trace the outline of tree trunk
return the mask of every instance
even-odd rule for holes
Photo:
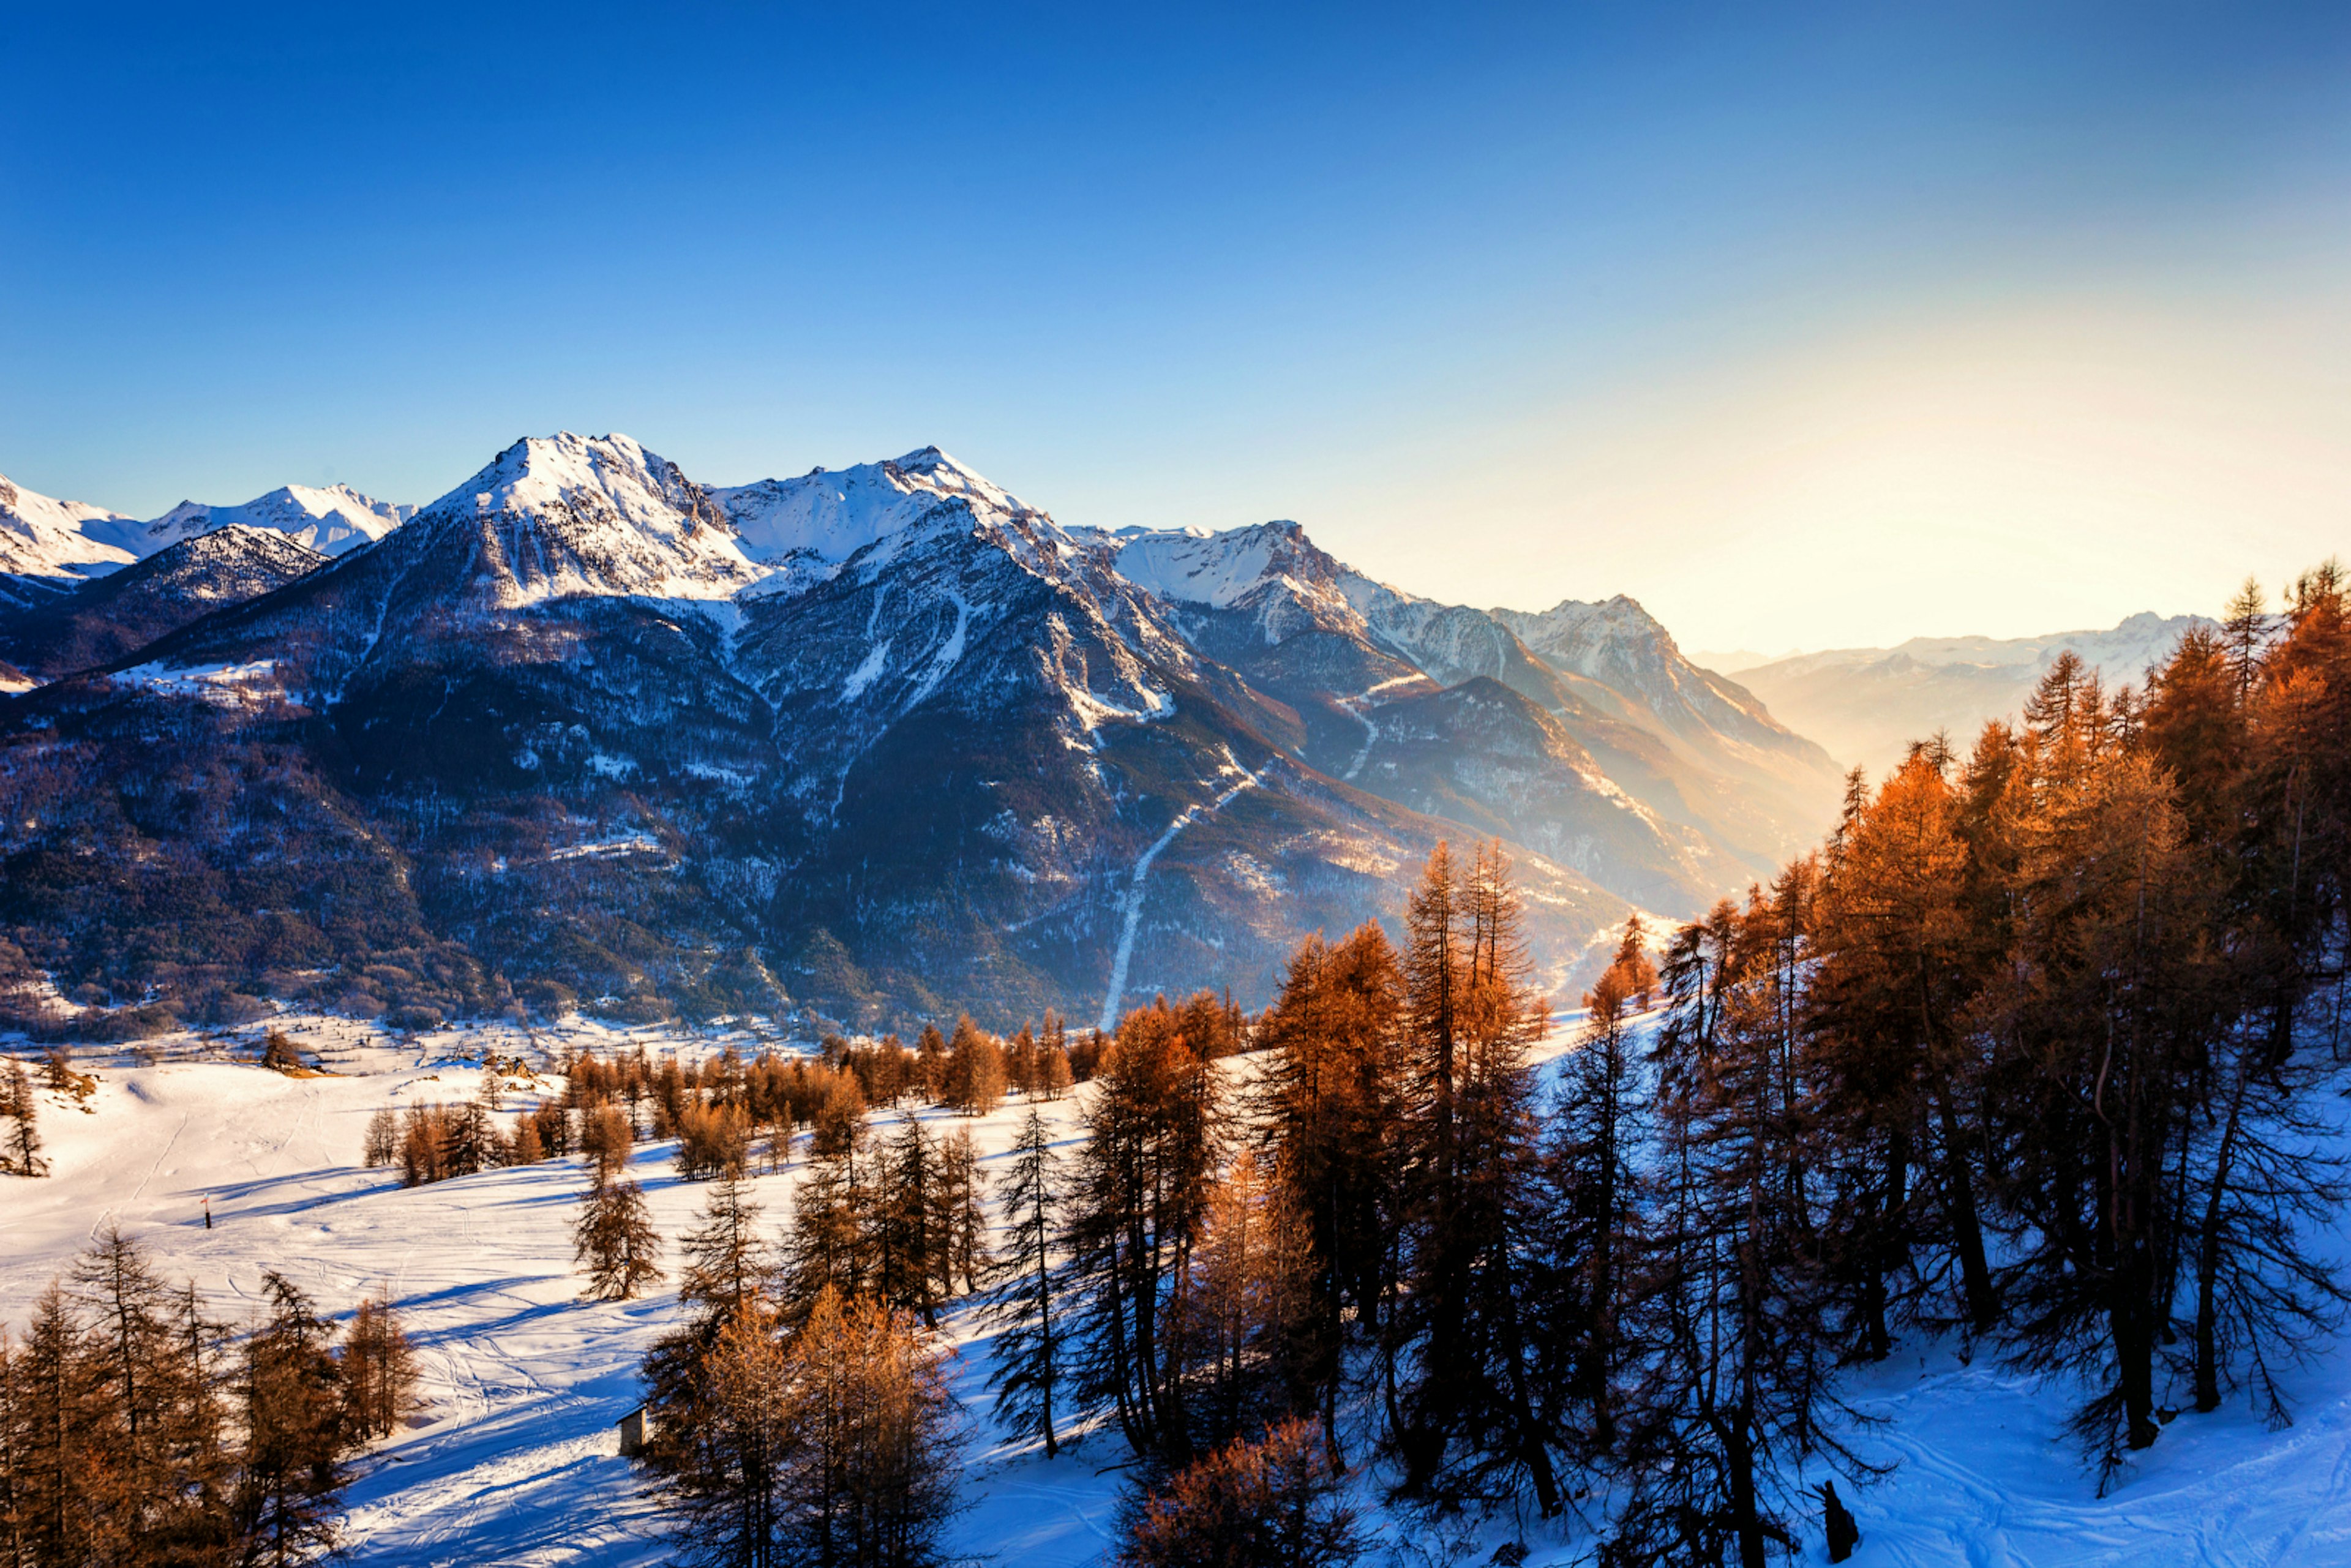
[[[2231,1097],[2202,1224],[2197,1268],[2197,1304],[2194,1332],[2194,1408],[2199,1413],[2209,1413],[2220,1405],[2217,1335],[2217,1281],[2220,1254],[2220,1227],[2249,1075],[2241,1062]]]
[[[1972,1176],[1966,1158],[1964,1136],[1949,1095],[1938,1087],[1934,1096],[1942,1134],[1946,1211],[1961,1266],[1964,1293],[1971,1329],[1978,1333],[1989,1333],[1998,1317],[1998,1302],[1991,1277],[1979,1212],[1972,1188]]]

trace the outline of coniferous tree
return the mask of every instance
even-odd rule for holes
[[[958,1127],[942,1140],[940,1149],[940,1202],[946,1246],[941,1282],[943,1294],[955,1295],[958,1278],[964,1293],[977,1291],[990,1263],[985,1176],[969,1128]]]
[[[1082,1351],[1073,1365],[1072,1393],[1086,1407],[1112,1411],[1134,1452],[1181,1462],[1192,1450],[1188,1370],[1170,1319],[1181,1316],[1181,1297],[1218,1155],[1218,1083],[1164,1000],[1128,1014],[1103,1056],[1095,1094],[1085,1109],[1086,1137],[1073,1172],[1066,1239]]]
[[[273,1028],[266,1032],[262,1060],[262,1065],[280,1072],[300,1071],[304,1066],[298,1048],[292,1040],[279,1030]]]
[[[1546,1402],[1573,1409],[1571,1450],[1587,1461],[1607,1455],[1615,1443],[1617,1397],[1631,1359],[1628,1327],[1645,1239],[1638,1166],[1641,1091],[1632,1053],[1627,981],[1639,979],[1620,964],[1612,967],[1583,998],[1588,1017],[1565,1068],[1544,1151],[1550,1220],[1538,1265],[1539,1291],[1546,1309],[1537,1320]]]
[[[769,1248],[758,1231],[762,1212],[743,1178],[727,1172],[718,1178],[705,1203],[700,1222],[681,1239],[680,1294],[690,1313],[709,1322],[736,1313],[745,1301],[766,1288],[775,1273]]]
[[[363,1166],[368,1168],[387,1166],[396,1162],[399,1152],[399,1131],[396,1113],[389,1106],[383,1106],[371,1114],[365,1132],[363,1145]]]
[[[662,1244],[638,1184],[626,1179],[593,1184],[583,1197],[581,1212],[573,1228],[575,1264],[588,1275],[582,1296],[601,1301],[631,1301],[663,1277],[657,1260]]]
[[[968,1115],[984,1115],[995,1110],[1006,1091],[1007,1076],[1003,1051],[995,1040],[977,1029],[967,1015],[959,1019],[948,1051],[940,1096],[942,1103]]]
[[[37,1128],[37,1110],[33,1085],[21,1061],[10,1061],[4,1080],[0,1080],[0,1109],[5,1109],[8,1123],[5,1138],[0,1140],[0,1170],[25,1176],[45,1176],[48,1168],[41,1155],[42,1145]]]
[[[413,1348],[390,1303],[369,1298],[360,1301],[345,1331],[340,1357],[344,1401],[344,1430],[354,1442],[389,1437],[413,1406],[416,1375]]]
[[[935,1023],[926,1021],[916,1040],[914,1071],[925,1097],[934,1103],[943,1103],[946,1083],[948,1051],[946,1040]]]
[[[2124,1453],[2156,1441],[2154,1366],[2169,1319],[2170,1266],[2181,1240],[2174,1175],[2189,1124],[2190,1096],[2226,1021],[2211,928],[2212,867],[2189,841],[2167,784],[2147,758],[2123,744],[2098,684],[2062,655],[2027,708],[2029,801],[2011,890],[2020,913],[2017,950],[1996,1001],[1998,1109],[2007,1131],[1999,1172],[2003,1204],[2022,1220],[2022,1252],[2012,1269],[2011,1342],[2025,1364],[2072,1369],[2102,1351],[2111,1382],[2078,1416],[2076,1429],[2109,1473]]]
[[[1480,846],[1464,876],[1440,844],[1407,908],[1406,1013],[1422,1110],[1410,1131],[1416,1145],[1406,1248],[1406,1284],[1395,1337],[1406,1358],[1392,1420],[1407,1491],[1447,1504],[1497,1502],[1524,1487],[1548,1517],[1563,1502],[1543,1417],[1537,1339],[1540,1162],[1527,1050],[1546,1021],[1541,998],[1529,988],[1516,899],[1499,846]]]
[[[649,1349],[642,1371],[654,1431],[648,1444],[647,1461],[659,1472],[675,1478],[698,1462],[694,1452],[696,1428],[709,1418],[705,1364],[725,1326],[743,1313],[770,1312],[776,1268],[769,1245],[760,1232],[761,1212],[741,1177],[723,1173],[712,1185],[698,1223],[681,1239],[678,1274],[681,1322]]]
[[[795,1190],[791,1230],[784,1261],[786,1317],[798,1322],[820,1291],[829,1287],[852,1296],[870,1290],[876,1271],[877,1193],[862,1099],[853,1079],[843,1076],[830,1087],[811,1123],[806,1170]]]
[[[1639,910],[1628,914],[1623,936],[1605,976],[1613,977],[1625,1005],[1635,1011],[1646,1011],[1659,984],[1659,973],[1648,949],[1648,932]]]
[[[62,1290],[53,1284],[36,1300],[25,1344],[16,1358],[16,1384],[25,1417],[15,1438],[16,1531],[30,1563],[40,1565],[78,1563],[96,1560],[104,1546],[96,1528],[106,1516],[98,1465],[104,1408],[98,1394],[99,1374],[85,1333]]]
[[[1381,1344],[1397,1286],[1404,1185],[1400,1180],[1406,1082],[1401,1029],[1403,983],[1394,951],[1377,924],[1368,922],[1334,947],[1311,936],[1291,959],[1280,997],[1259,1024],[1266,1061],[1256,1104],[1262,1152],[1302,1226],[1311,1259],[1291,1336],[1290,1358],[1303,1404],[1320,1410],[1334,1455],[1350,1323]]]
[[[1217,1446],[1290,1414],[1293,1406],[1312,1395],[1297,1365],[1295,1328],[1304,1320],[1308,1280],[1313,1262],[1305,1233],[1289,1202],[1289,1185],[1261,1173],[1253,1155],[1244,1149],[1210,1189],[1189,1265],[1190,1275],[1173,1301],[1168,1331],[1196,1386],[1191,1402],[1196,1446]]]
[[[616,1105],[600,1104],[580,1113],[578,1148],[588,1163],[592,1184],[600,1188],[611,1180],[631,1161],[634,1139],[624,1111]]]
[[[1814,1255],[1802,1127],[1798,960],[1815,883],[1810,862],[1799,862],[1742,913],[1717,910],[1703,937],[1677,945],[1687,960],[1660,1044],[1654,1115],[1660,1134],[1656,1199],[1631,1324],[1640,1363],[1619,1409],[1618,1455],[1626,1500],[1612,1521],[1611,1559],[1631,1564],[1737,1561],[1746,1568],[1762,1568],[1773,1545],[1792,1549],[1784,1465],[1823,1451],[1854,1475],[1873,1473],[1824,1425],[1834,1403],[1834,1349],[1820,1327],[1829,1303]],[[1702,985],[1697,976],[1700,956],[1715,966]]]
[[[1841,1294],[1859,1355],[1876,1361],[1889,1354],[1901,1278],[1921,1243],[1948,1248],[1959,1281],[1962,1321],[1979,1333],[1991,1327],[1997,1310],[1980,1218],[1980,1058],[1968,1035],[1968,1019],[1993,966],[1994,952],[1973,927],[1967,902],[1970,849],[1962,831],[1962,801],[1949,786],[1940,751],[1918,748],[1871,800],[1855,799],[1832,843],[1805,940],[1815,970],[1802,1004],[1808,1014],[1805,1064],[1813,1092],[1814,1144],[1834,1194],[1823,1259]]]
[[[1066,1295],[1053,1246],[1059,1228],[1058,1165],[1041,1113],[1032,1107],[1015,1143],[1002,1193],[1009,1243],[991,1271],[993,1293],[985,1312],[998,1333],[990,1375],[1000,1424],[1018,1436],[1041,1437],[1049,1458],[1059,1455],[1055,1404],[1069,1360]]]
[[[797,1437],[781,1475],[783,1562],[841,1568],[923,1568],[949,1561],[940,1536],[955,1511],[961,1456],[942,1354],[906,1317],[869,1298],[844,1298],[829,1288],[820,1293],[789,1343],[787,1416]]]
[[[95,1438],[88,1460],[100,1490],[100,1511],[92,1527],[113,1554],[135,1560],[147,1552],[156,1511],[172,1491],[165,1413],[182,1395],[173,1368],[174,1340],[168,1324],[169,1294],[146,1264],[141,1252],[117,1225],[110,1225],[74,1267],[71,1278],[78,1298],[89,1312],[90,1400],[104,1415],[91,1424]]]
[[[887,1304],[919,1314],[927,1326],[935,1326],[938,1307],[952,1289],[942,1282],[952,1268],[941,1152],[914,1114],[903,1115],[900,1129],[880,1152],[877,1212],[873,1226],[874,1293]]]
[[[776,1568],[802,1560],[789,1551],[783,1522],[793,1500],[787,1488],[787,1467],[801,1442],[792,1357],[763,1295],[746,1297],[720,1321],[695,1370],[695,1395],[687,1428],[664,1428],[653,1452],[659,1457],[664,1509],[673,1520],[681,1563],[713,1568]]]
[[[341,1371],[331,1349],[331,1326],[292,1283],[272,1270],[264,1275],[266,1314],[246,1343],[240,1391],[243,1437],[232,1502],[244,1562],[277,1568],[312,1562],[339,1551],[337,1520],[343,1489],[348,1483]]]
[[[1132,1508],[1116,1561],[1123,1568],[1343,1568],[1363,1557],[1369,1544],[1343,1495],[1343,1476],[1329,1458],[1326,1446],[1311,1422],[1294,1419],[1270,1427],[1253,1439],[1238,1438],[1179,1473]]]
[[[26,1467],[26,1437],[34,1412],[25,1384],[26,1373],[24,1358],[4,1324],[0,1326],[0,1563],[6,1568],[33,1568],[27,1507],[30,1480]]]

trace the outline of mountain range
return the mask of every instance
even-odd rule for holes
[[[2109,629],[2071,631],[2025,638],[1917,637],[1891,648],[1855,648],[1796,654],[1753,664],[1739,672],[1740,684],[1766,702],[1784,721],[1821,742],[1838,759],[1880,778],[1898,764],[1910,741],[1943,732],[1964,751],[1988,721],[2012,716],[2060,653],[2071,651],[2112,684],[2139,681],[2147,669],[2163,660],[2189,629],[2212,624],[2202,617],[2141,612]]]
[[[1155,992],[1214,985],[1261,1002],[1299,938],[1387,911],[1440,838],[1499,837],[1516,861],[1541,976],[1564,985],[1633,912],[1687,917],[1812,843],[1834,813],[1841,768],[1743,684],[1699,667],[1629,598],[1521,612],[1440,604],[1356,572],[1286,520],[1225,531],[1102,529],[1061,523],[929,446],[893,460],[734,486],[707,486],[623,435],[528,438],[421,509],[292,486],[235,508],[183,505],[148,523],[0,486],[0,981],[26,1010],[117,1030],[249,1016],[287,998],[395,1018],[580,1004],[620,1018],[792,1009],[870,1029],[966,1009],[1001,1023],[1054,1008],[1086,1023]]]

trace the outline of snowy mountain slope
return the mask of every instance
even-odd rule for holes
[[[671,1555],[640,1472],[617,1456],[614,1425],[640,1398],[635,1370],[647,1346],[675,1322],[674,1240],[692,1224],[707,1187],[676,1179],[670,1145],[639,1145],[629,1174],[642,1183],[674,1277],[644,1300],[622,1304],[580,1301],[569,1230],[589,1176],[576,1156],[413,1188],[356,1163],[366,1119],[376,1107],[472,1101],[483,1049],[539,1066],[568,1043],[700,1056],[720,1042],[680,1030],[439,1033],[394,1051],[377,1031],[333,1019],[281,1019],[305,1046],[324,1047],[337,1075],[298,1079],[197,1056],[206,1042],[175,1034],[150,1042],[162,1065],[84,1058],[100,1081],[88,1114],[44,1092],[41,1126],[56,1174],[37,1183],[0,1176],[0,1323],[21,1334],[39,1291],[67,1271],[99,1224],[120,1223],[170,1283],[189,1280],[234,1323],[274,1267],[340,1319],[364,1292],[388,1291],[418,1347],[423,1409],[360,1462],[344,1526],[354,1564],[648,1568]],[[2339,1339],[2311,1365],[2286,1371],[2296,1422],[2273,1432],[2239,1398],[2210,1415],[2182,1415],[2103,1500],[2063,1427],[2080,1390],[1928,1339],[1846,1375],[1843,1392],[1874,1425],[1847,1437],[1894,1470],[1876,1485],[1834,1478],[1862,1527],[1855,1563],[1918,1568],[2284,1568],[2351,1557],[2351,1357]],[[1053,1462],[998,1432],[986,1385],[993,1342],[967,1306],[943,1320],[970,1433],[952,1550],[1041,1568],[1092,1568],[1113,1544],[1125,1448],[1113,1432],[1085,1437]],[[1590,1558],[1588,1535],[1506,1518],[1471,1528],[1451,1561],[1483,1562],[1523,1530],[1531,1568],[1561,1568]],[[1441,1555],[1382,1500],[1384,1474],[1361,1475],[1355,1500],[1376,1539],[1371,1561]],[[971,1129],[985,1172],[997,1180],[1028,1105],[1016,1097],[988,1117],[935,1123]],[[801,1166],[751,1179],[768,1238],[781,1234]],[[1077,1139],[1091,1089],[1040,1107],[1057,1143]],[[560,1095],[560,1078],[508,1079],[509,1107]],[[1817,1519],[1802,1520],[1804,1563],[1823,1561]],[[1561,1031],[1536,1052],[1553,1074],[1568,1038]]]
[[[1527,841],[1615,845],[1593,863],[1645,867],[1639,897],[1657,896],[1656,867],[1683,865],[1679,891],[1656,907],[1688,913],[1813,838],[1834,812],[1835,776],[1824,755],[1769,720],[1734,708],[1716,729],[1711,710],[1667,701],[1677,679],[1722,701],[1636,606],[1614,626],[1630,649],[1597,648],[1586,669],[1563,667],[1531,651],[1500,613],[1437,603],[1370,580],[1318,549],[1293,522],[1217,532],[1133,530],[1099,536],[1124,574],[1165,599],[1193,644],[1297,708],[1308,733],[1307,760],[1374,792],[1388,793],[1392,775],[1361,766],[1365,741],[1379,735],[1376,709],[1415,688],[1412,676],[1444,688],[1481,677],[1500,683],[1548,716],[1575,754],[1541,794],[1561,815]],[[1460,803],[1444,813],[1470,825],[1511,819],[1531,832],[1527,794],[1474,768],[1439,789],[1424,787],[1389,797],[1426,810],[1438,801]],[[1555,753],[1562,738],[1530,723],[1510,743],[1521,757]],[[1456,741],[1464,749],[1495,743],[1489,722],[1479,738]],[[1591,777],[1622,787],[1602,794],[1578,785]],[[1477,792],[1490,787],[1511,796],[1481,801]]]
[[[794,761],[785,786],[818,849],[797,868],[794,886],[828,941],[842,941],[895,984],[1016,1003],[1008,981],[1102,998],[1079,1016],[1204,972],[1249,996],[1265,992],[1295,933],[1349,921],[1434,843],[1434,824],[1365,805],[1280,759],[1294,715],[1193,648],[1163,605],[1049,519],[953,497],[860,548],[831,575],[797,592],[747,598],[736,666],[772,706]],[[1533,865],[1529,873],[1553,894],[1552,938],[1612,902],[1566,870]],[[797,972],[812,978],[831,961],[804,946]]]
[[[1855,648],[1792,655],[1743,671],[1740,681],[1842,758],[1881,777],[1898,763],[1908,743],[1944,730],[1959,747],[1970,746],[1985,721],[2013,716],[2057,654],[2070,649],[2113,684],[2139,682],[2147,669],[2167,656],[2189,629],[2211,623],[2196,616],[2162,617],[2141,612],[2110,629],[2065,632],[2019,639],[1915,637],[1893,648]]]
[[[29,671],[50,676],[111,662],[215,610],[239,604],[294,581],[324,565],[329,558],[279,531],[232,524],[167,548],[136,563],[19,609],[0,605],[0,653]]]
[[[623,435],[583,437],[566,433],[518,442],[466,483],[423,509],[399,533],[392,552],[411,570],[429,562],[446,567],[462,552],[467,556],[466,594],[502,609],[571,595],[629,595],[695,600],[727,598],[759,576],[736,542],[726,514],[674,465]]]
[[[1373,729],[1353,779],[1408,807],[1525,844],[1651,912],[1691,912],[1751,872],[1697,829],[1664,820],[1611,780],[1557,716],[1490,677],[1479,676],[1446,689],[1431,690],[1426,685],[1382,703],[1367,721]]]
[[[57,499],[26,490],[0,476],[0,603],[24,603],[69,585],[74,580],[99,575],[134,560],[133,553],[92,537],[90,527],[123,520],[98,507]]]
[[[935,516],[946,502],[962,502],[967,514],[1005,519],[1035,516],[1032,509],[932,445],[889,461],[861,465],[838,472],[819,468],[794,479],[768,479],[710,491],[711,497],[734,524],[747,555],[761,562],[780,563],[800,555],[833,566],[897,532]]]
[[[1527,647],[1558,670],[1593,680],[1638,702],[1668,728],[1679,734],[1704,733],[1764,750],[1825,763],[1818,749],[1773,719],[1762,704],[1733,682],[1695,665],[1682,656],[1669,632],[1632,599],[1620,595],[1596,604],[1567,600],[1539,614],[1498,610],[1494,615],[1519,635]]]
[[[197,663],[252,654],[285,636],[296,643],[295,657],[284,661],[288,689],[329,698],[365,670],[390,670],[446,643],[509,635],[536,607],[596,600],[696,602],[726,600],[764,575],[742,553],[722,512],[676,466],[623,436],[588,438],[564,433],[515,443],[487,466],[373,546],[348,552],[316,578],[170,639],[153,652],[162,659]]]
[[[111,517],[84,526],[91,536],[143,557],[172,545],[229,526],[272,529],[319,553],[333,557],[381,538],[414,514],[415,507],[378,501],[340,483],[322,488],[288,485],[233,507],[184,500],[159,517],[144,521]]]
[[[76,793],[104,800],[159,704],[205,709],[180,740],[226,758],[263,726],[302,737],[302,852],[275,851],[295,882],[267,899],[322,923],[347,823],[397,850],[405,880],[398,904],[485,966],[477,978],[387,983],[442,1009],[503,987],[557,983],[626,1013],[704,997],[724,955],[755,948],[791,993],[849,1021],[891,1023],[959,1008],[1009,1020],[1052,1006],[1079,1018],[1163,985],[1212,983],[1263,997],[1299,937],[1388,906],[1439,836],[1462,828],[1338,785],[1297,760],[1313,727],[1288,700],[1201,652],[1182,616],[1116,570],[1114,552],[932,455],[872,467],[787,531],[771,508],[766,546],[819,569],[777,571],[748,559],[712,494],[624,438],[528,440],[380,542],[113,661],[104,679],[67,682],[25,699],[15,735]],[[1625,904],[1571,867],[1521,850],[1546,974],[1563,980]],[[77,986],[131,984],[86,906],[37,880],[15,915]],[[108,832],[110,873],[135,881],[152,835],[188,831],[138,802]],[[89,832],[45,810],[0,827],[0,854],[53,855]],[[227,823],[196,848],[210,897],[230,900],[251,856]],[[559,859],[567,841],[628,847]],[[1356,644],[1380,674],[1410,668]]]

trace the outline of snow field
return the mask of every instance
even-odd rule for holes
[[[77,1057],[100,1082],[85,1113],[68,1096],[40,1093],[49,1179],[0,1178],[0,1322],[20,1333],[39,1293],[109,1221],[136,1237],[166,1281],[193,1280],[217,1315],[235,1320],[258,1301],[261,1270],[274,1266],[339,1316],[369,1293],[389,1292],[418,1349],[424,1408],[360,1463],[346,1531],[357,1564],[637,1566],[664,1560],[659,1521],[632,1467],[617,1457],[613,1423],[637,1403],[636,1364],[676,1313],[674,1293],[621,1304],[578,1301],[568,1231],[587,1179],[577,1157],[410,1188],[358,1163],[365,1121],[379,1106],[471,1100],[482,1076],[456,1050],[545,1062],[568,1035],[506,1029],[445,1032],[398,1045],[365,1024],[278,1020],[339,1073],[290,1079],[240,1062],[202,1060],[207,1043],[190,1036],[155,1043],[152,1066],[107,1053]],[[2273,1434],[2238,1399],[2210,1416],[2182,1415],[2103,1500],[2062,1430],[2078,1389],[2002,1371],[1988,1352],[1963,1364],[1950,1345],[1905,1344],[1889,1363],[1852,1375],[1846,1396],[1874,1425],[1857,1436],[1861,1451],[1898,1465],[1883,1483],[1838,1486],[1865,1532],[1856,1564],[2128,1564],[2130,1568],[2351,1563],[2351,1366],[2337,1346],[2292,1379],[2297,1424]],[[1095,1435],[1050,1463],[995,1434],[985,1384],[988,1340],[963,1309],[946,1326],[960,1354],[954,1384],[971,1417],[967,1511],[952,1530],[955,1546],[1008,1565],[1058,1568],[1101,1562],[1113,1540],[1125,1451],[1113,1433]],[[1521,1527],[1501,1519],[1460,1532],[1452,1553],[1378,1507],[1374,1477],[1360,1489],[1366,1519],[1401,1559],[1482,1563]],[[631,1166],[666,1239],[692,1225],[705,1191],[672,1175],[669,1145],[643,1145]],[[567,1037],[605,1050],[637,1042],[697,1058],[720,1043],[707,1034],[575,1025]],[[1029,1105],[1017,1099],[977,1121],[924,1112],[935,1131],[970,1126],[987,1168],[999,1164]],[[1537,1568],[1578,1561],[1590,1539],[1526,1522]],[[786,1224],[798,1165],[754,1182],[771,1235]],[[1084,1090],[1042,1108],[1066,1152],[1077,1137]],[[559,1079],[510,1079],[509,1109],[560,1089]],[[1803,1519],[1807,1562],[1825,1561],[1816,1517]]]

